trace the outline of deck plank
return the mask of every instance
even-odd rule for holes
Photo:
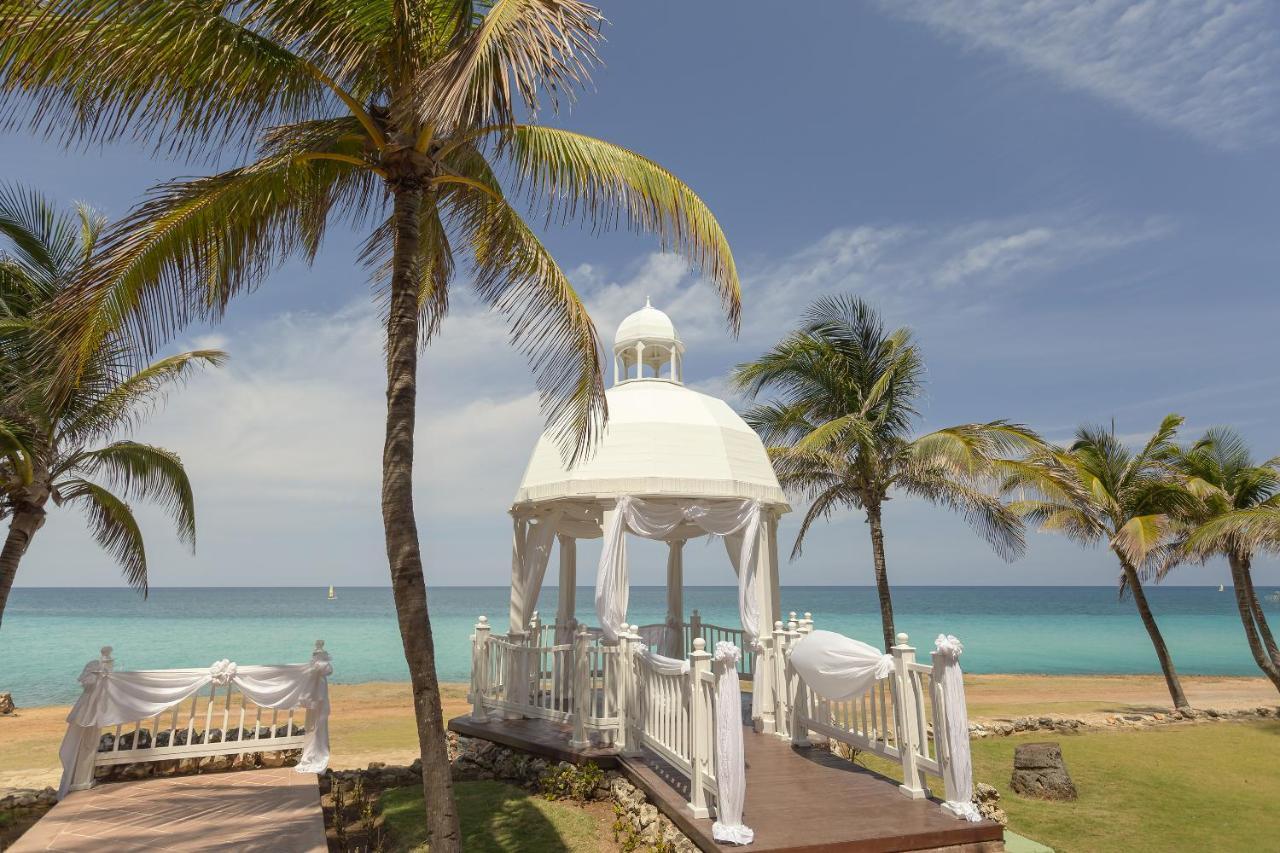
[[[755,831],[755,840],[749,849],[765,853],[891,853],[1001,841],[1002,827],[991,821],[970,823],[942,814],[937,800],[911,800],[903,795],[894,781],[817,748],[797,749],[780,737],[756,734],[748,728],[744,739],[748,781],[743,821]],[[620,757],[615,751],[596,746],[587,754],[569,749],[567,729],[537,720],[477,722],[460,717],[449,724],[458,733],[492,740],[552,758],[579,763],[592,760],[604,767],[617,766],[632,782],[646,792],[652,802],[704,851],[729,850],[711,839],[712,820],[693,818],[687,806],[687,784],[656,756]]]

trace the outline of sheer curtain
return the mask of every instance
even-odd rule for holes
[[[562,514],[562,510],[554,509],[547,513],[533,517],[517,517],[514,522],[512,598],[510,613],[510,632],[526,633],[535,610]]]
[[[65,797],[74,780],[88,774],[99,744],[101,728],[150,718],[167,711],[212,683],[235,685],[249,700],[266,709],[305,708],[313,713],[305,734],[302,756],[295,769],[300,772],[323,772],[329,759],[329,704],[327,678],[333,671],[329,654],[317,649],[309,663],[272,666],[240,666],[224,659],[207,668],[118,672],[112,671],[110,658],[95,660],[86,665],[79,678],[84,691],[68,715],[68,730],[58,751],[63,769],[58,796]]]
[[[973,792],[969,729],[962,671],[959,665],[959,658],[963,650],[962,644],[954,635],[939,635],[935,641],[935,648],[939,654],[934,657],[933,677],[939,680],[943,688],[946,729],[946,744],[949,760],[946,766],[946,789],[954,794],[956,799],[947,801],[947,805],[968,821],[977,822],[983,819],[972,801]]]
[[[756,554],[760,528],[761,504],[753,500],[712,500],[674,503],[621,496],[606,526],[596,585],[596,611],[606,640],[613,643],[624,628],[629,596],[629,578],[626,554],[625,532],[652,539],[684,538],[689,528],[724,537],[739,578],[739,603],[740,617],[748,642],[758,637],[759,607],[755,594]]]
[[[716,644],[712,662],[717,677],[716,690],[717,715],[716,726],[717,819],[712,828],[714,841],[745,845],[753,842],[754,832],[742,822],[746,788],[743,730],[738,712],[740,700],[740,684],[736,665],[741,653],[734,644],[722,641]]]

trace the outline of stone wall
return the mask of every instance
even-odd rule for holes
[[[50,786],[43,789],[25,788],[0,788],[0,812],[17,812],[50,809],[56,802],[56,790]]]
[[[993,721],[970,724],[970,737],[975,738],[1002,737],[1024,732],[1040,731],[1044,732],[1069,733],[1087,730],[1110,730],[1116,728],[1140,728],[1174,723],[1253,720],[1280,718],[1280,707],[1259,706],[1251,709],[1192,709],[1181,711],[1134,713],[1107,716],[1101,724],[1075,718],[1053,717],[1021,717],[1005,721]]]

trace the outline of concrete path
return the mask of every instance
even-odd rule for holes
[[[9,848],[9,853],[31,853],[35,851],[120,851],[272,851],[276,853],[324,853],[327,849],[316,774],[279,768],[113,783],[70,794]]]

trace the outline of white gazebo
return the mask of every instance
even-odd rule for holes
[[[749,668],[773,667],[773,626],[781,619],[776,535],[779,516],[790,510],[760,438],[725,402],[684,385],[684,347],[669,316],[647,304],[626,318],[618,328],[613,347],[613,386],[606,391],[610,419],[594,453],[569,467],[554,436],[545,434],[538,440],[510,511],[514,521],[513,562],[509,637],[544,628],[535,620],[535,607],[555,541],[559,552],[559,602],[553,642],[568,643],[575,634],[576,540],[603,537],[595,597],[601,644],[614,644],[627,630],[629,579],[626,533],[668,543],[666,625],[645,626],[640,632],[646,643],[673,659],[685,655],[699,636],[709,643],[719,639],[737,640]],[[702,626],[697,618],[686,619],[683,603],[683,547],[689,539],[708,535],[721,536],[737,579],[741,629]],[[774,731],[776,723],[772,679],[758,679],[753,694],[753,718],[761,731]]]

